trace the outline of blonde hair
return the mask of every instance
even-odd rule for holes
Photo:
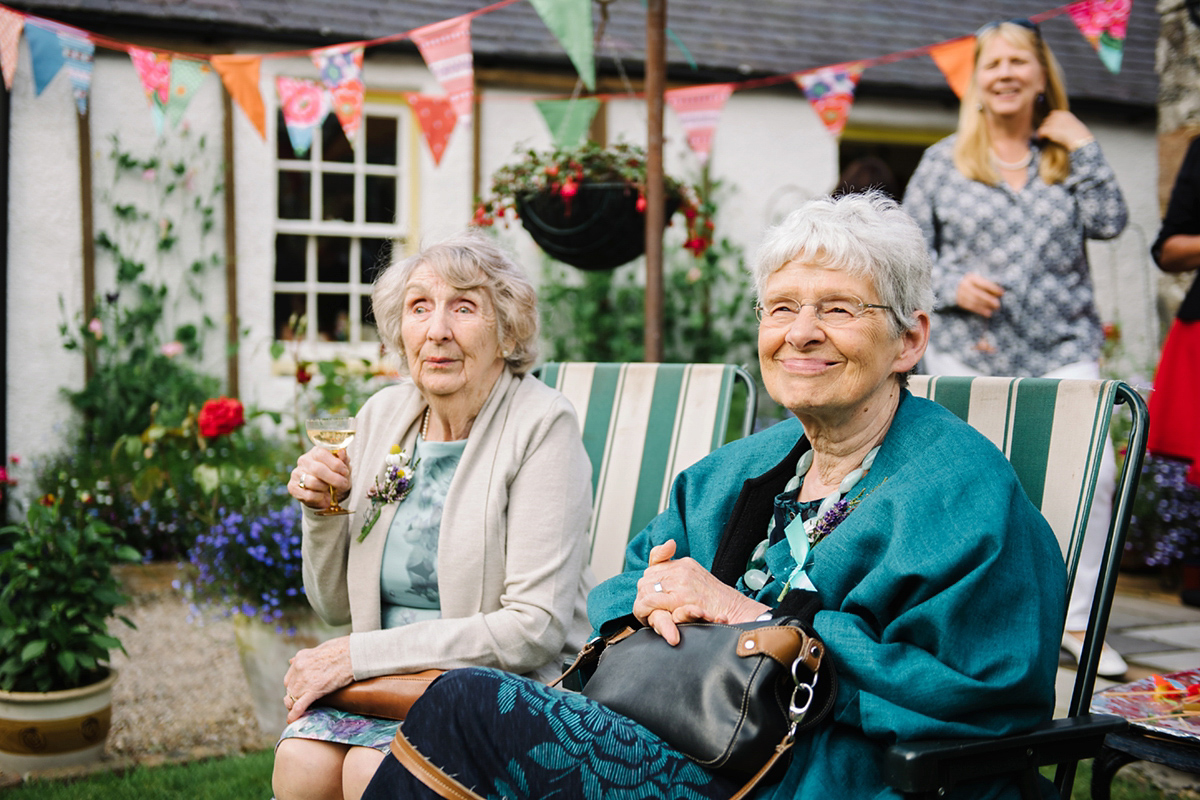
[[[955,167],[966,177],[995,187],[1000,184],[1000,176],[992,161],[990,134],[983,117],[979,88],[976,81],[976,70],[982,50],[995,36],[1002,36],[1010,45],[1033,52],[1045,74],[1046,84],[1044,95],[1035,102],[1033,124],[1035,131],[1052,110],[1068,110],[1068,99],[1061,67],[1038,31],[1010,22],[1002,22],[977,34],[970,82],[961,102],[958,128],[953,157]],[[1038,171],[1043,181],[1050,185],[1064,181],[1070,172],[1069,151],[1060,144],[1044,140]]]

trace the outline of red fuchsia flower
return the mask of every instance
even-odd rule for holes
[[[701,257],[706,250],[708,245],[706,240],[699,236],[688,239],[682,247],[692,252],[695,257]]]
[[[687,206],[682,210],[685,217],[689,223],[696,219],[697,213],[696,209],[690,206]]]
[[[1118,325],[1114,323],[1105,323],[1103,326],[1103,333],[1105,341],[1116,341],[1120,339],[1120,329]]]
[[[11,464],[15,466],[20,464],[20,457],[15,454],[9,456],[9,459]]]
[[[201,435],[207,438],[213,438],[233,432],[244,424],[244,407],[238,399],[224,397],[207,400],[198,415],[197,420]]]
[[[0,487],[7,485],[10,485],[8,474],[6,468],[0,465]]]
[[[565,199],[573,198],[578,193],[578,186],[577,182],[569,178],[563,182],[560,188],[560,195]]]
[[[636,210],[640,213],[644,212],[646,208],[647,203],[646,199],[644,195],[639,194],[636,203]]]
[[[546,167],[544,171],[547,176],[551,178],[555,178],[559,173],[559,167],[553,164]]]
[[[302,385],[306,385],[312,380],[313,376],[306,368],[307,364],[299,364],[296,369],[295,378],[298,383]]]

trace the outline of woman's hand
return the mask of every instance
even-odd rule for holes
[[[314,648],[300,650],[290,661],[290,667],[284,678],[285,690],[284,704],[289,710],[287,720],[289,724],[301,716],[314,701],[352,682],[354,678],[349,651],[349,636],[344,636],[329,640]]]
[[[1065,110],[1054,110],[1048,114],[1036,132],[1036,137],[1056,143],[1071,151],[1091,141],[1093,137],[1088,128],[1074,115],[1070,112]]]
[[[313,447],[310,451],[300,456],[287,484],[289,494],[312,509],[323,510],[331,506],[330,486],[337,492],[340,500],[349,493],[351,472],[345,448],[335,454],[323,448]]]
[[[673,560],[677,544],[670,540],[650,550],[647,568],[638,582],[638,593],[633,606],[634,615],[642,624],[651,627],[672,646],[680,642],[678,623],[698,621],[733,623],[752,621],[770,608],[747,597],[732,587],[721,582],[692,558]]]
[[[987,318],[1001,307],[1001,298],[1005,292],[1004,288],[998,284],[976,273],[967,273],[959,283],[956,293],[956,304],[963,309]]]

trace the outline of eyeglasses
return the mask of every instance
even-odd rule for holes
[[[772,327],[789,327],[794,323],[803,307],[811,306],[818,321],[831,326],[841,326],[859,319],[871,309],[894,310],[891,306],[866,303],[857,297],[846,295],[829,295],[812,302],[802,303],[787,299],[773,300],[765,306],[755,305],[756,316],[762,325]]]
[[[994,21],[985,24],[976,31],[975,36],[978,37],[1002,24],[1011,24],[1019,26],[1031,31],[1040,39],[1041,35],[1038,24],[1027,18],[1017,18],[1013,19]]]

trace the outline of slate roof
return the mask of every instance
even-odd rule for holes
[[[687,49],[687,54],[674,42],[668,48],[670,79],[687,83],[738,80],[797,71],[850,60],[875,58],[971,33],[987,21],[1033,15],[1053,9],[1053,0],[672,0],[667,0],[669,29]],[[119,38],[122,29],[195,34],[219,46],[245,37],[314,47],[399,33],[488,6],[486,0],[21,0],[9,6]],[[1153,0],[1134,0],[1120,75],[1109,73],[1066,13],[1042,23],[1043,33],[1064,67],[1072,100],[1143,113],[1154,110],[1158,83],[1153,62],[1159,24]],[[530,4],[523,1],[473,19],[472,42],[477,64],[570,69],[569,62]],[[943,77],[927,55],[869,68],[861,79],[859,94],[950,94]],[[608,33],[600,51],[600,70],[611,73],[615,51],[630,74],[640,74],[645,40],[645,6],[636,0],[611,2]],[[388,47],[405,51],[416,49],[406,40]],[[688,66],[689,54],[698,68]]]

